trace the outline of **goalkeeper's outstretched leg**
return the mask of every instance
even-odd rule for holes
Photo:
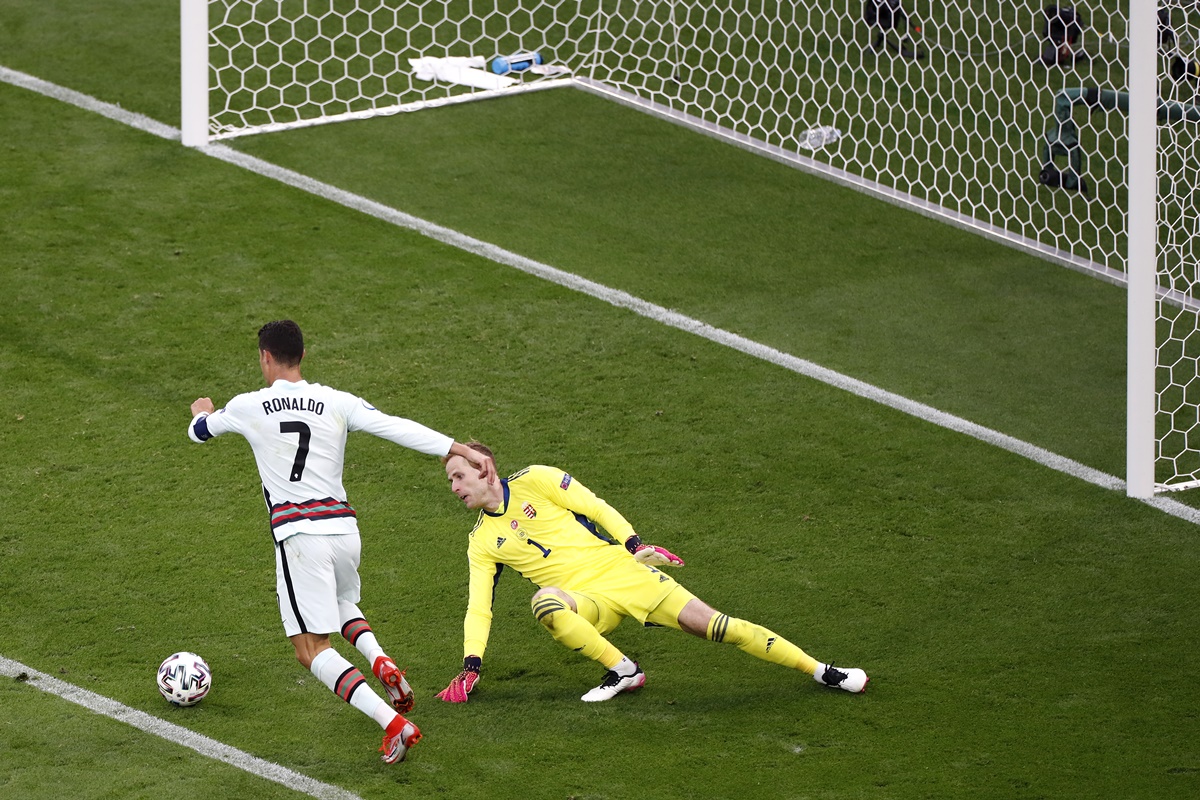
[[[838,669],[818,661],[791,642],[761,625],[722,614],[680,587],[670,594],[650,617],[650,621],[660,624],[666,624],[710,641],[733,644],[743,651],[763,660],[807,673],[822,684],[856,693],[865,691],[868,678],[862,669]]]

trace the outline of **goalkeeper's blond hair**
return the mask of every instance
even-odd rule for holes
[[[491,458],[494,463],[495,459],[492,450],[486,445],[475,440],[473,440],[463,443],[464,446],[476,451]],[[446,464],[453,455],[448,454],[445,456],[441,457],[441,463]]]

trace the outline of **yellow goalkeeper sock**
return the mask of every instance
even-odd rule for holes
[[[614,647],[586,620],[570,609],[562,599],[554,595],[542,595],[532,600],[532,607],[536,618],[558,642],[600,663],[607,669],[613,669],[625,656]]]
[[[710,641],[732,643],[742,650],[761,659],[810,674],[815,674],[818,662],[795,645],[762,626],[718,613],[710,620],[706,636]]]

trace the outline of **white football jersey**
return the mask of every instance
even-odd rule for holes
[[[199,414],[192,420],[187,433],[198,444],[230,431],[247,438],[255,457],[275,539],[279,541],[297,533],[320,534],[357,533],[357,521],[342,484],[345,447],[348,431],[364,431],[428,455],[443,456],[449,452],[453,439],[416,422],[380,412],[358,396],[318,384],[277,380],[272,386],[233,397],[225,407],[211,414]]]

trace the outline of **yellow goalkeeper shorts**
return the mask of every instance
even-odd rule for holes
[[[632,571],[619,581],[606,581],[604,586],[590,586],[563,590],[574,600],[578,614],[589,622],[603,635],[609,633],[626,617],[632,617],[642,624],[661,625],[678,629],[678,615],[682,609],[694,596],[672,578],[656,568],[639,565],[636,574]]]

